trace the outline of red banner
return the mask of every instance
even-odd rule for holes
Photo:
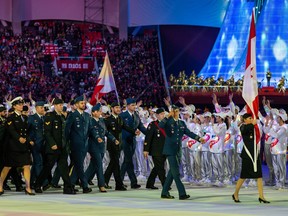
[[[57,64],[58,70],[60,69],[64,72],[92,72],[94,68],[94,61],[92,60],[57,60]]]

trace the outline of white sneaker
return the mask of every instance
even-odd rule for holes
[[[226,179],[225,181],[224,179],[224,184],[227,185],[232,185],[232,181],[228,179]]]
[[[203,182],[207,185],[211,185],[211,180],[209,179],[207,179]]]
[[[189,182],[189,178],[186,174],[181,180],[183,182]]]
[[[224,186],[223,183],[218,180],[212,185],[218,187],[223,187]]]
[[[249,186],[254,187],[258,186],[257,185],[257,182],[253,179],[251,179],[249,183]]]
[[[137,178],[138,181],[145,181],[146,180],[146,176],[140,174]]]

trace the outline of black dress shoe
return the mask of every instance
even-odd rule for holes
[[[28,192],[25,188],[25,194],[27,195],[29,195],[32,196],[30,195],[34,196],[36,194],[32,192]]]
[[[23,186],[20,186],[16,187],[16,192],[23,192],[25,190]]]
[[[83,193],[88,193],[92,192],[92,189],[87,187],[85,188],[83,188]]]
[[[127,188],[128,186],[124,184],[123,183],[123,187]]]
[[[152,186],[146,186],[147,189],[158,190],[158,187]]]
[[[232,199],[235,201],[233,202],[240,203],[240,202],[239,198],[237,201],[235,198],[234,193],[232,196]]]
[[[260,198],[260,196],[258,200],[261,204],[263,202],[265,204],[269,204],[271,202],[263,199]]]
[[[3,190],[7,190],[11,191],[11,187],[10,189],[9,185],[5,184],[3,186]]]
[[[161,195],[161,198],[164,199],[174,199],[175,197],[170,195],[170,194],[166,195]]]
[[[185,200],[190,198],[190,195],[185,194],[185,195],[180,196],[179,199],[180,200]]]
[[[4,194],[4,190],[3,190],[1,191],[0,192],[0,196]]]
[[[103,186],[107,189],[112,189],[112,187],[108,185]]]
[[[137,189],[141,187],[141,185],[137,184],[133,185],[130,187],[133,189]]]
[[[123,186],[119,187],[116,187],[115,190],[122,191],[128,191],[126,190],[128,189]]]
[[[79,190],[75,188],[75,185],[73,185],[72,188],[75,192],[79,192]]]
[[[92,186],[95,184],[91,181],[89,181],[88,184]]]
[[[35,187],[35,192],[38,193],[43,193],[42,189],[39,187]]]
[[[60,185],[56,184],[51,184],[51,187],[57,189],[61,189],[62,187]]]
[[[44,191],[48,190],[51,186],[51,184],[47,184],[43,186],[43,191]]]
[[[74,189],[72,188],[64,188],[63,193],[64,194],[68,194],[75,195],[76,193]]]

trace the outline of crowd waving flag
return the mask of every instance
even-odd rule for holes
[[[99,100],[106,94],[115,90],[118,102],[119,102],[117,89],[116,88],[114,77],[112,71],[111,65],[109,59],[107,51],[106,53],[103,66],[99,76],[95,87],[91,98],[90,103],[91,105],[95,105],[97,101],[97,99]]]
[[[252,13],[252,17],[250,27],[250,31],[248,45],[248,49],[246,59],[246,64],[244,77],[243,86],[242,96],[246,103],[247,113],[251,114],[255,120],[258,118],[259,105],[258,92],[258,85],[256,69],[256,38],[255,15],[255,10],[253,9]],[[244,144],[244,147],[246,151],[253,163],[255,173],[257,170],[257,159],[260,143],[260,131],[258,126],[256,123],[255,127],[254,134],[255,141],[257,144],[254,149],[254,153],[253,158]]]

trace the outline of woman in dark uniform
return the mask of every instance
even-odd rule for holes
[[[242,166],[240,178],[237,183],[235,191],[232,197],[235,203],[236,202],[240,202],[239,198],[238,197],[240,189],[242,185],[246,179],[247,178],[257,179],[257,184],[259,195],[259,199],[258,199],[260,203],[270,203],[269,201],[265,200],[263,193],[262,171],[261,167],[261,163],[259,153],[258,151],[257,154],[255,166],[255,168],[253,163],[254,159],[254,150],[255,148],[257,152],[257,145],[255,141],[254,140],[254,125],[258,124],[257,123],[257,119],[253,119],[251,115],[246,113],[242,116],[243,118],[244,123],[240,126],[240,129],[244,144],[243,149],[241,153],[242,162]]]
[[[11,167],[23,167],[23,174],[25,181],[26,185],[25,194],[32,195],[36,195],[31,191],[30,184],[30,168],[31,162],[30,145],[34,145],[33,141],[30,141],[28,135],[27,131],[28,125],[27,116],[20,115],[23,109],[24,102],[22,97],[17,97],[11,101],[14,111],[8,118],[6,122],[7,136],[7,140],[5,148],[5,154],[4,167],[2,170],[0,180],[0,195],[4,194],[3,187],[3,183]]]

